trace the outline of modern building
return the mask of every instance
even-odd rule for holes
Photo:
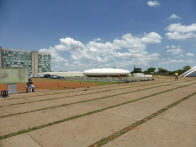
[[[195,66],[192,68],[180,75],[180,77],[196,77],[196,66]]]
[[[36,51],[19,50],[3,48],[0,47],[0,68],[27,68],[28,70],[29,75],[32,74],[37,74],[41,72],[50,72],[51,70],[51,55],[48,53],[43,53]]]
[[[110,68],[96,68],[98,69],[93,69],[85,70],[83,73],[84,75],[89,76],[128,76],[130,75],[130,71],[122,69]]]

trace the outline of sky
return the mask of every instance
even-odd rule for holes
[[[47,52],[51,53],[52,59],[52,71],[81,71],[92,68],[103,68],[112,67],[133,70],[134,65],[145,70],[151,67],[159,68],[159,67],[171,70],[179,69],[186,65],[195,66],[196,62],[196,0],[16,0],[0,0],[0,46],[4,48],[16,49],[35,50],[42,52]]]

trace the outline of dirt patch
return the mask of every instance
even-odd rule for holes
[[[58,80],[46,79],[42,79],[36,78],[38,79],[31,79],[33,80],[33,84],[37,90],[42,89],[68,89],[72,88],[89,87],[95,86],[97,85],[93,83],[81,82],[76,82],[68,81]],[[22,84],[17,84],[17,88],[18,92],[24,92],[25,90],[26,83]],[[7,85],[5,84],[0,84],[0,90],[7,90]]]
[[[0,84],[0,90],[7,90],[7,84]]]

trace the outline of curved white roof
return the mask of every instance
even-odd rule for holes
[[[96,68],[98,69],[93,69],[85,70],[83,73],[84,75],[89,76],[112,76],[125,75],[129,75],[130,73],[130,71],[122,69],[110,68]]]

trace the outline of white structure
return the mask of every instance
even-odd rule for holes
[[[83,73],[84,75],[89,76],[120,76],[118,75],[122,76],[126,76],[130,75],[130,71],[122,69],[110,68],[96,68],[98,69],[93,69],[85,70]]]
[[[181,77],[196,77],[196,66],[194,66],[194,67],[190,69],[184,73],[179,76]]]
[[[45,72],[43,73],[39,73],[41,74],[45,74],[56,75],[66,77],[77,77],[86,76],[81,72]]]
[[[145,75],[142,73],[133,73],[133,76],[136,77],[144,77],[149,78],[153,76],[151,75]]]

